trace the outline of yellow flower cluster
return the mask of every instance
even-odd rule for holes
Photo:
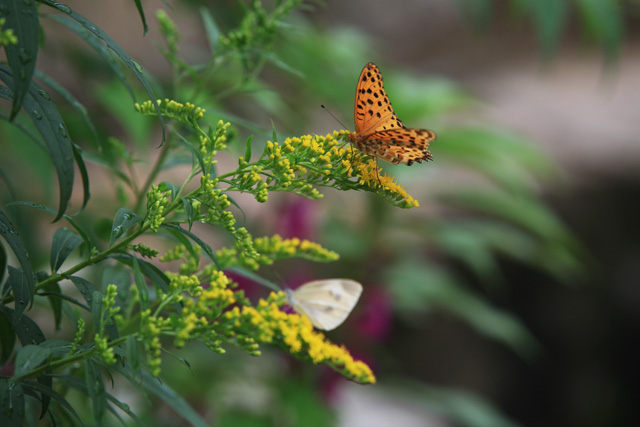
[[[289,314],[279,310],[286,298],[284,292],[273,293],[265,300],[260,300],[257,307],[245,306],[241,310],[236,307],[224,314],[226,318],[245,331],[252,331],[249,335],[259,342],[283,346],[294,356],[310,360],[316,364],[322,363],[326,364],[347,377],[361,383],[375,384],[375,378],[370,368],[363,362],[354,360],[345,348],[327,341],[324,335],[314,330],[313,326],[306,317],[295,314]]]
[[[168,99],[158,99],[157,102],[158,107],[162,115],[182,121],[188,124],[194,125],[197,121],[203,117],[206,110],[196,106],[188,102],[184,104]],[[137,112],[146,115],[157,115],[151,99],[140,104],[136,103],[134,105]]]
[[[356,165],[357,169],[357,173],[360,177],[359,181],[360,185],[366,185],[373,188],[380,188],[389,192],[396,197],[403,200],[400,206],[404,208],[417,207],[419,206],[419,202],[406,192],[403,186],[394,182],[393,177],[389,175],[381,175],[380,173],[382,169],[378,167],[377,162],[372,159],[365,163],[359,163]]]

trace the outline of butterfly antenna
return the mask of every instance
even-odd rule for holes
[[[333,114],[331,112],[328,108],[323,105],[320,106],[332,117],[345,129],[347,129],[347,127]]]

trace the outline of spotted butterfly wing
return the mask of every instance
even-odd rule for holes
[[[307,317],[316,328],[329,331],[342,324],[353,309],[362,292],[362,285],[355,281],[347,279],[326,279],[307,282],[296,289],[288,292],[289,303],[298,313]]]
[[[407,128],[395,113],[384,89],[382,76],[378,67],[373,63],[368,63],[362,71],[357,84],[354,115],[355,125],[355,132],[349,135],[350,142],[362,153],[395,164],[401,163],[409,166],[415,162],[432,160],[432,156],[428,149],[429,142],[436,138],[436,134],[429,130]]]

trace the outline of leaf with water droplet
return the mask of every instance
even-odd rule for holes
[[[120,208],[117,212],[113,221],[110,242],[109,246],[113,245],[114,242],[128,230],[143,219],[132,211],[128,209],[124,208]]]

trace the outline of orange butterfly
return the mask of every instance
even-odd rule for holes
[[[429,142],[436,139],[436,134],[429,130],[407,128],[394,112],[391,104],[384,89],[382,75],[376,64],[370,62],[364,67],[359,78],[356,90],[355,109],[354,116],[356,132],[349,134],[349,140],[361,153],[395,164],[401,163],[409,166],[416,162],[432,160],[432,156],[428,149]]]

